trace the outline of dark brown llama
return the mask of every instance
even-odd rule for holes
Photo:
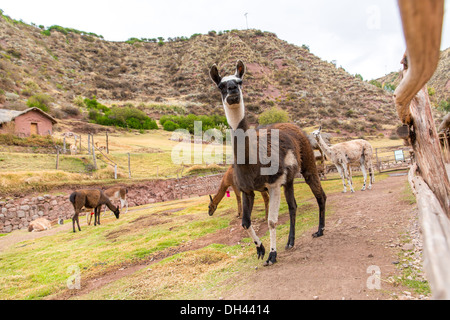
[[[230,166],[224,175],[221,181],[218,191],[214,197],[209,196],[210,198],[210,203],[208,209],[209,209],[208,213],[211,217],[217,209],[218,205],[226,194],[227,189],[231,186],[236,196],[237,203],[238,207],[238,213],[237,217],[241,217],[242,213],[242,207],[241,196],[239,190],[236,185],[234,181],[234,173],[233,166]],[[261,194],[264,200],[265,206],[265,219],[268,220],[269,202],[269,195],[267,191],[261,192]]]
[[[251,214],[255,196],[254,191],[268,191],[270,199],[268,222],[270,234],[270,254],[264,266],[275,264],[277,255],[276,242],[276,227],[278,219],[281,195],[281,186],[284,186],[284,194],[289,207],[290,221],[290,230],[286,249],[293,248],[295,240],[295,226],[297,205],[294,195],[294,177],[300,171],[316,198],[319,206],[319,224],[318,231],[312,236],[317,237],[322,236],[325,224],[325,210],[326,196],[322,188],[318,173],[312,148],[306,136],[297,125],[289,124],[277,124],[261,127],[255,130],[249,128],[245,115],[245,109],[242,90],[242,84],[245,68],[243,61],[238,61],[235,75],[220,77],[216,64],[210,70],[210,76],[221,92],[223,105],[227,120],[232,129],[235,181],[243,197],[243,210],[242,227],[247,230],[256,245],[258,258],[264,259],[265,248],[256,234],[251,224]]]
[[[94,225],[100,224],[100,214],[101,206],[105,204],[115,215],[118,220],[120,215],[119,207],[114,207],[114,206],[109,199],[102,190],[95,189],[93,190],[80,190],[73,192],[70,196],[70,201],[73,205],[75,211],[74,215],[72,219],[73,225],[73,232],[75,232],[75,221],[77,224],[79,232],[81,229],[79,223],[79,213],[86,209],[95,210]]]

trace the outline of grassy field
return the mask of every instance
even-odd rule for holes
[[[127,264],[146,261],[168,250],[173,250],[199,238],[227,227],[235,220],[236,203],[234,198],[224,199],[214,217],[207,216],[208,197],[202,197],[140,207],[117,219],[110,217],[104,219],[101,226],[87,226],[82,218],[82,231],[74,234],[66,225],[71,223],[67,220],[65,226],[56,226],[55,234],[18,243],[0,253],[0,299],[41,299],[58,293],[67,289],[67,281],[71,275],[71,268],[76,267],[81,273],[81,281]],[[86,299],[198,299],[218,298],[209,296],[209,289],[220,283],[237,272],[254,272],[255,259],[254,248],[249,238],[235,245],[212,244],[206,247],[173,255],[138,272],[79,298]],[[298,236],[302,233],[317,225],[317,207],[307,184],[295,184],[296,197],[299,207],[296,227]],[[252,219],[264,219],[264,205],[261,197],[258,193]],[[341,191],[341,184],[335,180],[323,181],[323,186],[327,194]],[[289,228],[287,224],[278,226],[277,235],[280,247],[284,247]],[[280,216],[288,214],[287,204],[282,200],[280,211]],[[27,231],[17,231],[0,239],[4,241],[18,233]],[[362,185],[362,178],[357,176],[354,180],[356,185]],[[327,207],[327,215],[333,214],[333,208]],[[379,175],[376,180],[384,179],[386,175]],[[268,242],[268,233],[261,239]]]
[[[172,151],[174,147],[180,146],[180,142],[170,140],[171,133],[161,130],[154,130],[142,134],[135,132],[126,132],[109,134],[109,147],[110,153],[106,156],[118,165],[118,180],[114,180],[114,169],[104,155],[97,152],[97,162],[98,170],[92,171],[93,159],[87,152],[87,135],[82,135],[82,148],[80,154],[72,156],[68,154],[60,156],[59,169],[55,171],[56,165],[56,154],[46,154],[10,152],[0,152],[0,193],[25,192],[31,189],[45,191],[59,185],[72,184],[88,184],[97,183],[102,185],[119,182],[131,183],[137,181],[159,178],[171,178],[191,174],[191,171],[207,173],[211,171],[209,165],[186,165],[174,164],[172,160]],[[375,138],[369,140],[374,149],[382,147],[402,145],[402,141],[385,138]],[[106,146],[106,134],[97,134],[94,141],[100,146]],[[128,165],[128,153],[130,153],[131,179],[129,178]],[[75,143],[73,138],[67,138],[67,144]],[[220,167],[214,166],[214,170],[226,170],[226,167]],[[229,148],[223,148],[224,153],[231,152]],[[203,150],[209,147],[205,145]]]

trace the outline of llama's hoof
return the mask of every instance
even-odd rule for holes
[[[270,252],[268,260],[265,262],[263,266],[271,266],[277,262],[276,260],[277,254],[277,252]]]
[[[265,253],[265,249],[262,243],[258,248],[257,246],[257,251],[258,259],[261,259],[261,261],[264,257]]]
[[[288,242],[285,247],[285,250],[289,250],[293,248],[294,246],[294,239],[289,239]]]
[[[323,236],[324,234],[324,228],[321,228],[317,231],[319,232],[317,232],[312,235],[314,239],[315,238],[318,238]]]

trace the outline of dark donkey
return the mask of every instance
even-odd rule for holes
[[[319,206],[319,231],[312,236],[317,237],[322,236],[325,225],[325,210],[326,196],[321,185],[312,148],[306,136],[297,125],[289,124],[275,124],[253,130],[249,128],[245,115],[245,109],[242,90],[242,83],[245,72],[245,67],[242,61],[238,61],[235,75],[220,77],[217,67],[213,65],[210,71],[210,76],[221,92],[223,105],[227,120],[232,129],[233,137],[234,171],[236,183],[243,196],[243,212],[242,225],[256,243],[258,258],[264,259],[265,248],[256,234],[251,224],[251,215],[255,195],[254,191],[264,192],[268,190],[270,200],[268,222],[270,234],[270,254],[264,266],[275,264],[277,255],[276,244],[276,226],[278,221],[281,193],[281,186],[284,186],[284,194],[289,207],[290,221],[290,231],[286,249],[293,248],[295,240],[295,228],[297,205],[294,195],[294,179],[299,170],[316,198]]]

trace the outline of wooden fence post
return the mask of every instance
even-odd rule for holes
[[[128,153],[128,165],[129,177],[131,180],[131,170],[130,157],[130,153]]]
[[[450,299],[450,274],[447,269],[450,264],[450,183],[443,160],[436,128],[434,123],[426,84],[434,73],[439,62],[444,10],[444,0],[398,0],[406,43],[407,51],[402,61],[404,68],[402,80],[394,94],[394,100],[397,112],[406,130],[405,136],[413,148],[415,161],[412,166],[409,175],[410,186],[416,197],[424,243],[424,267],[435,299]]]
[[[95,145],[94,144],[92,140],[92,154],[95,171],[96,170],[98,169],[96,161],[95,149]],[[92,138],[93,140],[93,135]]]
[[[92,134],[88,133],[88,152],[89,156],[91,153],[91,148],[90,144],[91,140],[91,135]]]
[[[106,132],[106,153],[109,154],[109,143],[108,132]]]
[[[56,164],[56,170],[58,170],[59,166],[59,157],[60,149],[61,148],[57,147],[57,151]]]

